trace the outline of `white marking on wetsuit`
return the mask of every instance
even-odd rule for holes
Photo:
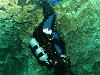
[[[43,32],[47,34],[50,34],[50,36],[52,32],[51,28],[50,31],[48,28],[44,28],[46,29],[43,29]]]

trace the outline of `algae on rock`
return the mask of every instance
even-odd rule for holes
[[[32,34],[35,28],[42,22],[43,18],[43,16],[42,9],[38,7],[37,6],[34,2],[32,5],[31,1],[33,0],[25,0],[25,3],[24,3],[20,5],[20,4],[19,0],[0,0],[0,75],[33,75],[31,74],[38,75],[53,75],[53,70],[49,70],[45,67],[43,65],[43,67],[38,64],[35,58],[32,53],[28,47],[28,43],[31,38],[32,38]],[[57,16],[56,25],[60,30],[62,34],[61,36],[63,37],[66,44],[66,51],[68,56],[70,57],[72,65],[72,70],[75,75],[99,75],[100,73],[100,12],[100,4],[99,0],[63,0],[57,5],[52,5],[55,11]]]

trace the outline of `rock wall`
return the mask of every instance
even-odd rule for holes
[[[33,75],[31,74],[38,75],[53,75],[53,70],[49,70],[44,66],[40,66],[30,50],[28,46],[28,43],[29,41],[32,37],[32,33],[34,30],[39,24],[42,21],[43,17],[42,9],[36,5],[37,4],[31,1],[33,0],[0,0],[0,75]],[[99,75],[100,73],[100,1],[98,0],[62,0],[60,1],[62,2],[57,5],[52,5],[53,9],[54,8],[57,15],[57,19],[56,24],[62,34],[61,36],[63,37],[66,44],[66,51],[68,56],[70,57],[72,65],[72,70],[74,75]]]

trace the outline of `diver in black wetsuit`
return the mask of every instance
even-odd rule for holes
[[[47,51],[45,51],[48,55],[50,62],[50,63],[54,64],[58,62],[55,60],[57,60],[61,57],[62,53],[62,49],[64,49],[64,43],[61,38],[60,38],[58,33],[55,29],[55,22],[56,16],[54,11],[47,2],[43,2],[42,5],[44,17],[44,19],[40,24],[35,30],[33,34],[33,38],[34,36],[38,42],[39,42],[40,46],[45,47],[43,48]]]
[[[35,52],[38,57],[40,60],[40,62],[44,62],[44,64],[47,64],[54,67],[55,71],[55,74],[61,75],[62,74],[64,75],[66,71],[66,67],[70,72],[69,65],[70,67],[70,60],[66,58],[65,54],[64,56],[65,45],[63,41],[59,35],[59,32],[57,32],[54,25],[55,25],[56,16],[54,11],[48,3],[44,1],[44,2],[41,3],[42,5],[43,10],[44,18],[42,22],[40,24],[35,30],[33,33],[33,37],[36,39],[33,39],[30,43],[30,45],[33,47],[31,48],[33,52]],[[43,48],[40,48],[41,47]]]

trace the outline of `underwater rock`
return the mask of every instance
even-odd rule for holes
[[[28,46],[28,42],[30,38],[31,31],[29,30],[32,30],[32,33],[35,27],[33,27],[39,24],[35,24],[42,20],[40,12],[43,12],[41,11],[36,9],[35,13],[34,11],[35,9],[35,5],[27,5],[22,8],[22,7],[17,5],[17,3],[13,3],[13,1],[17,2],[16,1],[18,0],[2,0],[0,2],[0,75],[20,75],[24,74],[24,70],[27,68],[28,55],[32,55],[31,54],[29,51]],[[40,15],[37,16],[36,14],[38,13]],[[33,63],[33,64],[37,62],[32,61]],[[32,17],[29,17],[30,16]],[[38,17],[39,16],[39,19]],[[34,17],[36,18],[33,18]],[[32,60],[32,57],[31,58]]]
[[[53,9],[54,8],[57,15],[57,17],[56,24],[59,30],[63,34],[61,35],[64,39],[66,44],[66,52],[69,57],[70,57],[72,65],[72,67],[71,67],[74,74],[75,75],[99,75],[100,73],[99,67],[100,59],[100,12],[100,4],[99,0],[62,0],[60,4],[56,5],[52,5]],[[0,75],[33,75],[31,74],[38,75],[53,75],[53,70],[49,70],[45,67],[44,66],[40,66],[36,60],[28,47],[29,42],[28,42],[31,38],[32,37],[31,35],[36,27],[40,24],[43,18],[43,16],[42,9],[36,6],[35,3],[31,4],[28,3],[29,0],[27,0],[22,7],[21,2],[18,6],[18,0],[0,0]]]

